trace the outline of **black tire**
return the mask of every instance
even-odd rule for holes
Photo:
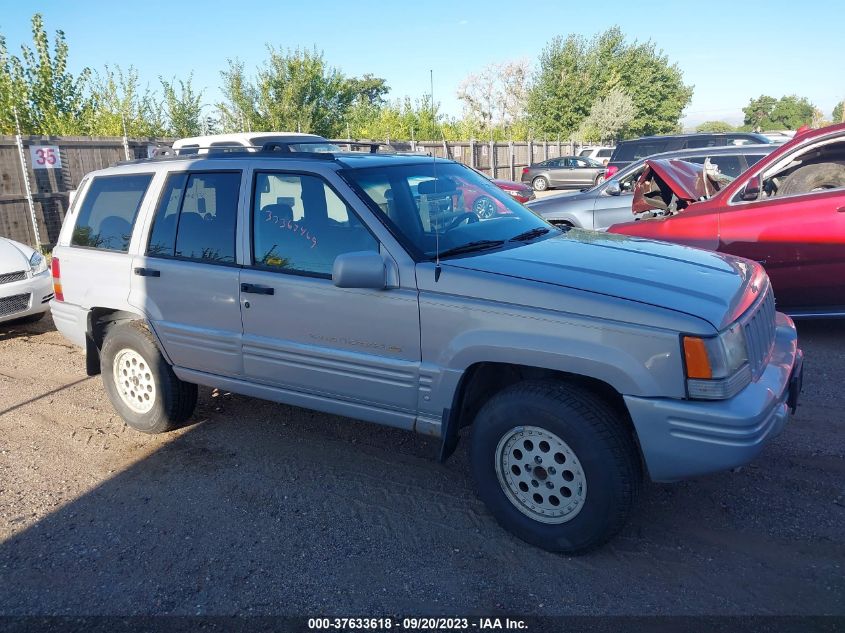
[[[553,552],[580,553],[600,546],[613,537],[626,523],[642,484],[642,466],[630,426],[604,401],[577,387],[553,381],[527,381],[511,386],[493,397],[484,405],[474,421],[470,451],[472,471],[480,497],[503,527],[524,541]],[[528,426],[538,427],[555,435],[568,445],[579,462],[584,476],[586,493],[580,510],[566,522],[550,524],[534,519],[519,508],[516,501],[512,501],[497,473],[498,446],[504,437],[512,437],[513,431]],[[538,470],[535,466],[530,476],[534,477]]]
[[[778,189],[778,195],[793,195],[811,192],[817,190],[845,187],[845,162],[824,162],[805,165],[797,169],[784,178]]]
[[[145,324],[138,320],[115,325],[108,330],[101,352],[101,372],[106,392],[115,409],[131,428],[144,433],[155,434],[173,430],[186,422],[193,412],[197,401],[197,386],[178,379],[160,351],[152,334]],[[150,410],[139,413],[128,406],[119,392],[119,388],[115,381],[114,366],[116,356],[130,349],[142,358],[149,375],[154,384],[154,394]]]
[[[547,179],[542,176],[538,176],[532,180],[532,186],[535,191],[546,191],[549,187],[549,183]]]

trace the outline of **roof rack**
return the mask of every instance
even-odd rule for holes
[[[364,141],[345,141],[335,142],[318,140],[289,142],[275,140],[259,145],[241,145],[180,148],[164,148],[153,157],[122,161],[115,163],[120,165],[181,160],[222,160],[238,158],[267,158],[306,159],[332,161],[345,157],[343,153],[324,151],[293,151],[290,146],[312,145],[330,145],[368,148],[368,152],[356,152],[363,154],[378,154],[378,148],[387,147],[394,151],[381,153],[384,155],[404,155],[404,153],[398,152],[387,143]],[[197,150],[212,150],[201,155]]]

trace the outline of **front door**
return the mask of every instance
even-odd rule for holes
[[[736,204],[729,207],[720,214],[720,251],[742,256],[762,263],[771,279],[778,305],[784,307],[808,308],[845,305],[845,200],[845,189],[833,189]]]
[[[253,179],[251,258],[241,274],[241,303],[243,319],[243,358],[245,374],[250,380],[313,396],[310,406],[321,408],[320,402],[341,401],[369,409],[366,417],[377,420],[389,411],[409,416],[416,414],[420,357],[419,311],[415,279],[402,280],[401,287],[384,290],[337,288],[330,280],[335,257],[345,252],[380,251],[390,258],[358,217],[323,179],[312,175],[269,171],[256,173]]]
[[[146,314],[174,365],[220,375],[237,376],[241,374],[241,319],[239,301],[239,268],[236,263],[236,231],[242,171],[215,171],[211,172],[174,172],[169,174],[150,229],[146,247],[133,259],[129,302]]]

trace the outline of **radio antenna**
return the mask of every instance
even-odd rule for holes
[[[435,237],[435,281],[438,281],[441,273],[439,240],[439,231],[438,222],[434,221]],[[430,106],[433,125],[435,118],[433,69],[430,69],[430,95],[431,101]],[[433,172],[435,200],[437,192],[436,159],[436,153],[432,147]],[[431,215],[431,208],[429,212]]]

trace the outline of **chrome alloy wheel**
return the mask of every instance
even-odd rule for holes
[[[511,503],[525,515],[541,523],[560,524],[572,520],[582,509],[586,500],[587,486],[586,477],[579,461],[570,447],[556,435],[541,427],[525,426],[514,428],[504,434],[497,446],[495,456],[495,468],[500,485]]]
[[[140,414],[149,412],[155,403],[156,387],[152,371],[147,362],[139,353],[132,349],[124,348],[115,355],[113,366],[114,383],[123,402],[133,411]]]

